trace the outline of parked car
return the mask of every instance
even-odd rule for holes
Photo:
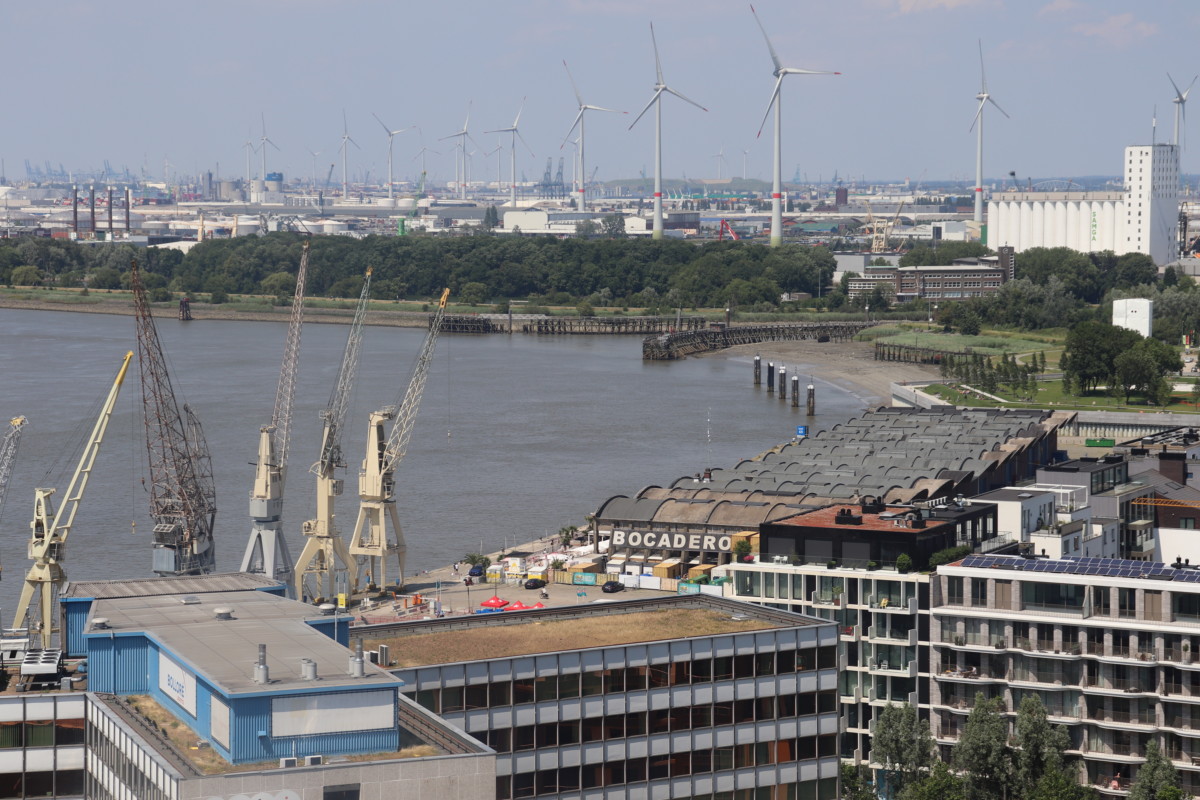
[[[601,586],[603,593],[614,593],[622,591],[625,587],[620,581],[607,581]]]
[[[547,585],[547,581],[540,579],[533,578],[527,580],[524,584],[524,588],[528,590],[541,589]]]
[[[471,567],[468,573],[469,577],[480,577],[484,575],[484,569],[482,565],[476,564]]]

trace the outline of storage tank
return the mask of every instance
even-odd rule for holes
[[[337,234],[347,232],[349,228],[348,224],[344,222],[336,220],[324,220],[322,227],[325,234]]]

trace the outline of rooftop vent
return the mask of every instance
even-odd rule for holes
[[[202,603],[199,597],[193,596],[185,596],[180,598],[179,597],[179,602],[184,605],[194,605]]]
[[[851,508],[839,508],[834,519],[834,523],[840,525],[862,525],[862,516],[854,514]]]
[[[314,660],[307,658],[301,658],[300,663],[301,679],[307,681],[314,681],[318,679],[317,670],[317,665]]]
[[[92,626],[93,630],[110,630],[109,619],[105,617],[98,617],[93,619]]]
[[[269,675],[269,670],[266,660],[267,644],[258,644],[258,658],[254,668],[253,681],[258,684],[266,684],[270,682]]]
[[[218,620],[233,620],[233,609],[229,607],[218,607],[213,609],[214,618]]]
[[[336,607],[333,603],[324,603],[318,606],[318,611],[323,615],[331,615],[335,613]]]

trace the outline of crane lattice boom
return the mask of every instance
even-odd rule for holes
[[[19,416],[10,420],[10,429],[0,446],[0,518],[2,518],[5,497],[13,470],[23,428],[27,421],[25,417]]]
[[[288,335],[283,358],[271,424],[274,428],[275,455],[281,467],[280,483],[284,482],[290,438],[290,432],[303,318],[303,307],[311,240],[306,240],[303,245],[296,281],[296,286],[289,321]]]
[[[350,330],[337,380],[328,404],[322,415],[325,422],[321,455],[310,471],[318,475],[331,472],[335,466],[345,466],[341,449],[341,437],[348,409],[349,401],[358,366],[362,339],[362,329],[365,318],[371,280],[372,270],[368,268]]]
[[[180,414],[140,273],[135,261],[131,268],[131,281],[134,297],[144,416],[151,482],[151,515],[154,520],[154,571],[162,575],[210,573],[215,565],[213,526],[215,518],[215,490],[207,457],[208,449],[194,416],[188,409],[188,425]]]
[[[437,310],[430,321],[430,328],[417,360],[405,394],[397,409],[396,418],[382,460],[383,471],[391,472],[404,457],[410,440],[426,382],[435,347],[441,328],[450,289],[446,289],[441,296]]]

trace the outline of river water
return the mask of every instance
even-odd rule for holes
[[[397,470],[398,510],[408,547],[408,571],[444,566],[481,547],[486,553],[555,532],[563,525],[579,524],[606,499],[753,456],[793,435],[797,424],[826,428],[862,410],[861,401],[829,385],[819,385],[817,418],[753,387],[750,360],[709,356],[674,362],[642,362],[638,337],[447,336],[440,336],[408,454]],[[28,419],[0,523],[0,606],[8,625],[28,564],[26,548],[34,487],[57,486],[59,502],[124,353],[135,347],[133,318],[91,314],[0,309],[0,420],[24,414]],[[199,415],[212,453],[217,490],[217,562],[220,570],[238,569],[249,529],[247,501],[260,426],[270,420],[286,331],[285,323],[158,319],[157,325],[177,396]],[[73,579],[149,577],[151,550],[140,390],[135,357],[67,546],[66,572]],[[303,330],[284,521],[293,558],[302,548],[301,522],[315,513],[314,480],[308,471],[321,443],[319,411],[327,404],[348,332],[344,325],[309,325]],[[348,536],[357,514],[357,474],[370,410],[397,402],[406,387],[424,330],[368,326],[343,445],[350,467],[339,506],[339,526]]]

